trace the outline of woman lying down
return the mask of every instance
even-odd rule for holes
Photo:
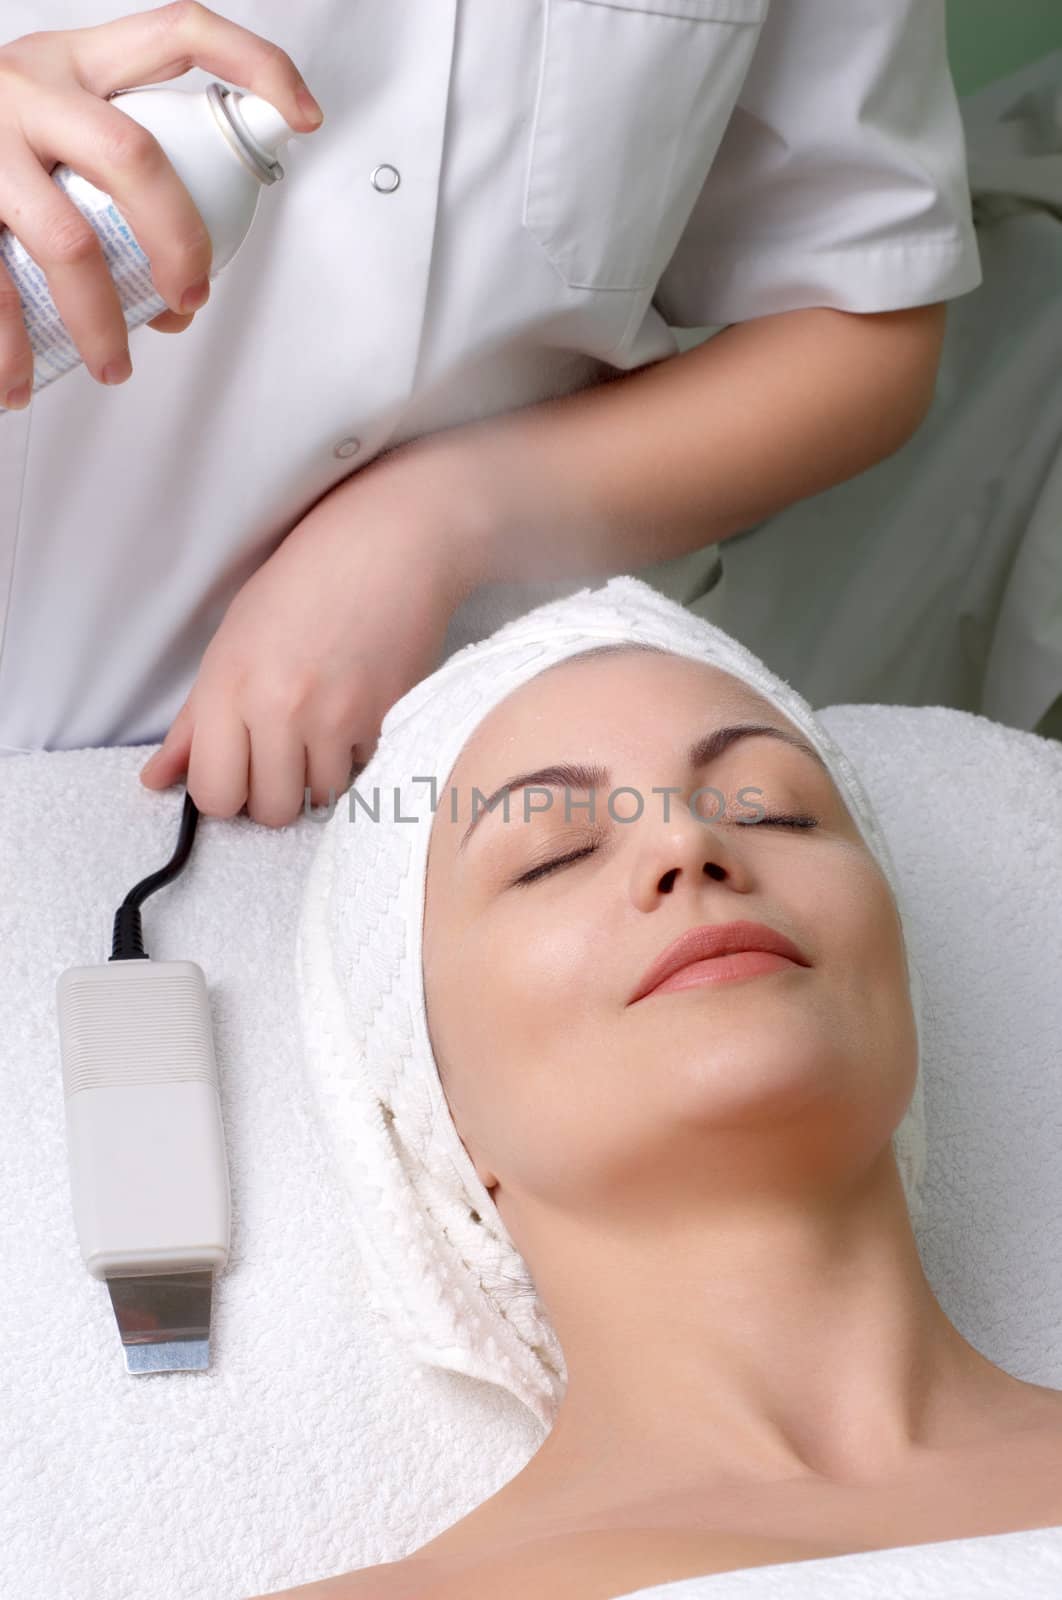
[[[500,1384],[528,1404],[548,1430],[535,1456],[490,1499],[404,1559],[283,1591],[310,1600],[366,1595],[384,1600],[603,1600],[674,1580],[735,1569],[1062,1524],[1062,1392],[1018,1380],[981,1356],[948,1320],[924,1275],[913,1231],[925,1158],[917,972],[909,962],[895,867],[858,775],[802,698],[732,638],[631,577],[547,604],[453,656],[391,708],[370,761],[322,832],[299,929],[300,992],[309,1056],[346,1083],[327,1108],[353,1189],[373,1300],[416,1359]]]

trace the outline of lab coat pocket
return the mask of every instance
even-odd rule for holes
[[[633,290],[655,286],[682,232],[711,164],[750,63],[770,0],[546,0],[542,49],[522,220],[567,284],[573,288]]]

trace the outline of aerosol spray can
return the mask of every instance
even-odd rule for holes
[[[108,97],[156,138],[199,210],[213,243],[211,279],[230,263],[253,223],[261,188],[285,176],[276,153],[295,133],[274,107],[260,97],[232,90],[214,81],[201,93],[154,87],[120,91]],[[127,327],[132,330],[170,309],[151,281],[149,260],[110,197],[62,163],[50,175],[95,230],[122,304]],[[34,351],[34,393],[82,363],[82,358],[60,318],[44,273],[8,227],[0,227],[0,255],[20,295],[22,313]]]

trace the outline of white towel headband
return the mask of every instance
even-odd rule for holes
[[[636,578],[623,576],[540,606],[456,652],[389,709],[372,757],[326,823],[309,874],[296,937],[297,984],[306,1060],[330,1142],[349,1185],[371,1307],[386,1317],[416,1360],[503,1386],[550,1428],[568,1380],[561,1348],[527,1268],[457,1134],[438,1076],[427,1027],[421,958],[425,879],[432,819],[430,778],[440,794],[463,746],[482,719],[516,688],[551,665],[602,643],[642,642],[716,666],[743,681],[778,708],[818,749],[894,895],[908,952],[911,932],[887,842],[855,770],[800,694],[735,639]],[[912,1220],[919,1220],[925,1157],[921,984],[908,953],[908,979],[918,1037],[919,1067],[913,1098],[892,1138]]]

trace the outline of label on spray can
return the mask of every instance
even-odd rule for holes
[[[53,171],[52,178],[94,229],[121,301],[127,327],[134,328],[170,309],[151,279],[150,262],[109,196],[64,164]],[[19,291],[22,313],[34,354],[34,392],[68,372],[83,360],[61,319],[44,273],[9,228],[0,230],[0,256]]]
[[[170,160],[205,224],[212,245],[212,277],[233,259],[254,220],[260,190],[285,176],[276,153],[295,133],[274,106],[263,99],[212,82],[203,93],[151,87],[114,92],[123,112],[148,130]],[[51,173],[52,180],[93,228],[130,332],[170,309],[152,281],[149,260],[110,196],[63,163]],[[0,258],[16,288],[34,359],[34,393],[80,364],[83,358],[62,321],[44,273],[9,227],[0,224]]]

